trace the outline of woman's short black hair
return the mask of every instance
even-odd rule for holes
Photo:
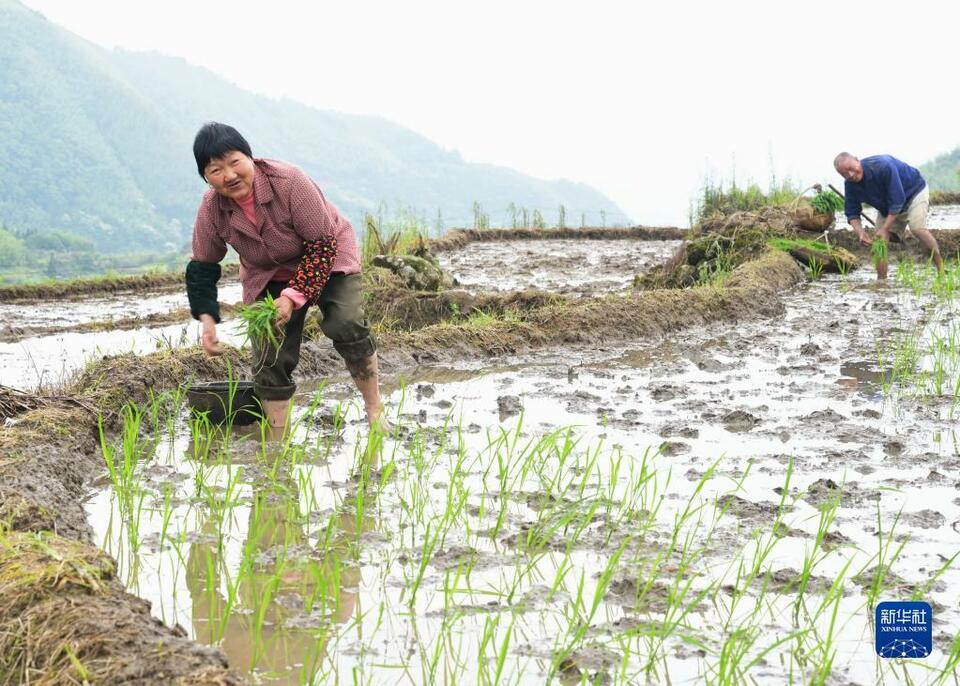
[[[208,122],[200,128],[195,137],[193,149],[199,175],[204,179],[204,170],[211,160],[220,158],[232,151],[238,151],[252,158],[252,152],[249,144],[246,140],[234,127],[217,122]]]

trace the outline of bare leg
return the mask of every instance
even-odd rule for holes
[[[346,366],[363,398],[369,425],[378,428],[388,434],[392,429],[385,415],[385,408],[381,399],[379,387],[379,374],[378,357],[375,351],[371,356],[361,360],[347,362]]]
[[[290,400],[262,400],[268,427],[268,437],[272,440],[278,441],[282,439],[288,427],[289,419]]]
[[[943,272],[943,261],[936,240],[928,229],[917,229],[911,228],[911,231],[916,237],[927,249],[931,254],[934,263],[939,271]]]

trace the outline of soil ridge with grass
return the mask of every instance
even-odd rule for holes
[[[137,274],[133,275],[89,277],[59,281],[53,280],[38,283],[0,286],[0,302],[59,300],[93,295],[131,293],[172,289],[176,287],[184,287],[184,271],[166,272]],[[239,275],[239,264],[230,263],[222,265],[222,277],[235,277]]]
[[[930,205],[960,205],[960,191],[935,190],[930,192]]]

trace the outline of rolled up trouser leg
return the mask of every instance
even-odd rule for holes
[[[281,344],[279,350],[268,341],[260,342],[252,342],[252,367],[255,394],[263,400],[288,400],[294,395],[296,388],[292,375],[298,364],[305,318],[309,305],[305,305],[293,312],[292,316],[285,326],[280,340]],[[275,298],[279,297],[280,293],[288,284],[284,281],[271,281],[257,299],[263,299],[268,292]]]
[[[376,351],[376,342],[370,331],[363,307],[362,278],[360,274],[333,273],[318,301],[323,317],[321,329],[326,336],[331,339],[336,350],[348,365],[367,359]]]

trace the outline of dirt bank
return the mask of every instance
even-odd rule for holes
[[[960,191],[931,191],[930,196],[930,203],[933,205],[960,205]]]
[[[687,229],[675,227],[656,227],[636,226],[625,228],[604,228],[598,227],[537,229],[529,228],[507,229],[452,229],[442,237],[429,242],[429,249],[435,253],[459,249],[473,242],[521,240],[577,239],[594,240],[679,240],[686,236]]]
[[[570,343],[587,342],[596,344],[641,337],[661,337],[679,330],[715,322],[776,315],[782,310],[778,294],[802,281],[805,277],[797,263],[785,253],[770,250],[756,260],[745,264],[733,272],[723,287],[707,286],[683,290],[667,289],[568,301],[522,312],[506,320],[497,320],[481,325],[467,324],[440,324],[415,331],[391,334],[383,339],[383,358],[388,368],[430,361],[484,357]]]
[[[121,276],[109,276],[60,281],[53,281],[34,284],[0,286],[0,302],[10,302],[24,300],[59,300],[87,295],[147,291],[183,286],[184,275],[182,271]],[[239,274],[239,264],[225,264],[222,273],[223,277],[233,277]]]
[[[444,322],[456,322],[477,313],[499,315],[509,310],[523,311],[554,303],[566,301],[564,297],[535,289],[503,293],[474,294],[461,289],[449,289],[438,291],[416,291],[405,287],[397,276],[386,270],[375,268],[365,272],[364,294],[366,315],[378,330],[409,331]],[[313,336],[319,337],[319,320],[313,315],[309,315]]]
[[[853,231],[839,230],[829,232],[828,237],[830,243],[844,248],[864,258],[866,263],[870,263],[870,248],[860,244]],[[924,259],[928,256],[925,247],[914,237],[909,233],[901,236],[902,242],[889,242],[889,253],[895,259],[905,256],[912,256]],[[953,257],[960,254],[960,230],[952,229],[932,229],[931,233],[937,240],[941,253],[945,257]]]
[[[4,599],[0,612],[0,678],[4,684],[224,684],[240,684],[240,680],[230,674],[223,653],[189,640],[182,628],[171,629],[150,615],[149,604],[127,593],[116,578],[114,562],[87,544],[52,534],[35,534],[12,531],[0,533],[0,593]]]

